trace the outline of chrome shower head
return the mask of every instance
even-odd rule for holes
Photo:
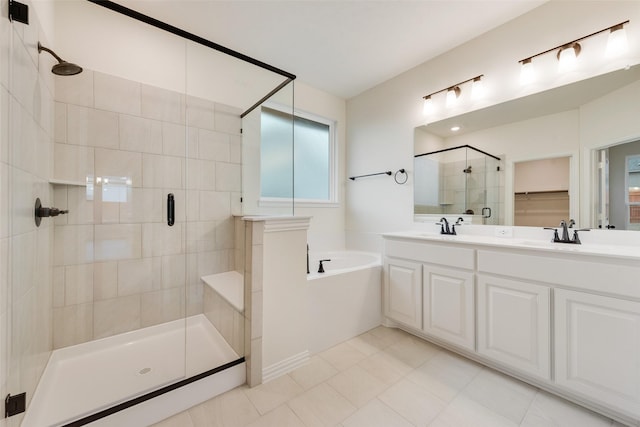
[[[53,66],[51,72],[57,75],[64,76],[76,75],[80,73],[84,70],[79,65],[65,61],[59,57],[56,53],[49,49],[43,46],[38,41],[38,53],[45,51],[51,54],[59,63]]]

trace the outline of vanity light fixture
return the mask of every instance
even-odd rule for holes
[[[485,90],[484,82],[482,81],[480,77],[478,77],[473,79],[472,84],[472,98],[476,100],[481,98],[484,96]]]
[[[459,97],[461,93],[461,89],[457,86],[455,86],[448,89],[447,88],[446,101],[446,105],[449,107],[454,105]]]
[[[528,59],[523,60],[521,69],[520,78],[520,82],[523,84],[530,84],[536,80],[535,70],[531,58],[526,58]]]
[[[435,108],[432,96],[446,91],[446,106],[453,106],[462,93],[460,86],[473,81],[472,93],[473,97],[480,96],[483,90],[483,84],[481,80],[484,75],[480,75],[448,87],[423,96],[424,101],[423,106],[423,114],[427,115],[434,111]]]
[[[561,72],[569,71],[575,68],[577,62],[577,58],[580,53],[581,49],[581,45],[576,42],[564,46],[559,49],[557,54],[558,64],[558,71]]]
[[[628,43],[626,31],[624,27],[624,23],[611,27],[607,43],[606,53],[606,57],[611,58],[627,52],[628,48]]]
[[[626,32],[624,28],[625,24],[630,22],[627,20],[571,41],[528,57],[518,61],[522,66],[520,79],[523,84],[531,83],[535,78],[533,71],[533,67],[532,60],[537,57],[557,50],[557,56],[559,63],[559,71],[569,70],[575,66],[579,54],[581,50],[581,46],[578,42],[599,34],[610,31],[606,55],[610,55],[622,53],[626,50]]]

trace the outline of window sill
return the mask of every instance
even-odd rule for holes
[[[319,201],[287,199],[283,199],[279,200],[275,199],[260,199],[258,203],[258,207],[284,207],[293,205],[294,207],[309,208],[336,208],[340,207],[340,202],[324,201]]]

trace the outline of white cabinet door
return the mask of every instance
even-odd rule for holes
[[[635,418],[640,417],[640,303],[585,293],[558,289],[554,291],[555,322],[555,351],[556,383],[573,391],[587,395],[630,414]]]
[[[477,291],[478,329],[478,352],[495,360],[544,379],[550,379],[550,288],[522,281],[479,275]]]
[[[475,317],[473,287],[473,273],[446,268],[435,267],[430,265],[423,265],[423,329],[426,333],[471,350],[475,350],[475,344],[474,321]]]
[[[422,313],[421,274],[422,266],[420,263],[397,259],[386,258],[384,269],[384,315],[391,319],[415,328],[420,328],[422,321]]]

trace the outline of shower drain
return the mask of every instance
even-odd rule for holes
[[[138,371],[139,375],[144,375],[150,373],[152,369],[150,367],[146,367]]]

